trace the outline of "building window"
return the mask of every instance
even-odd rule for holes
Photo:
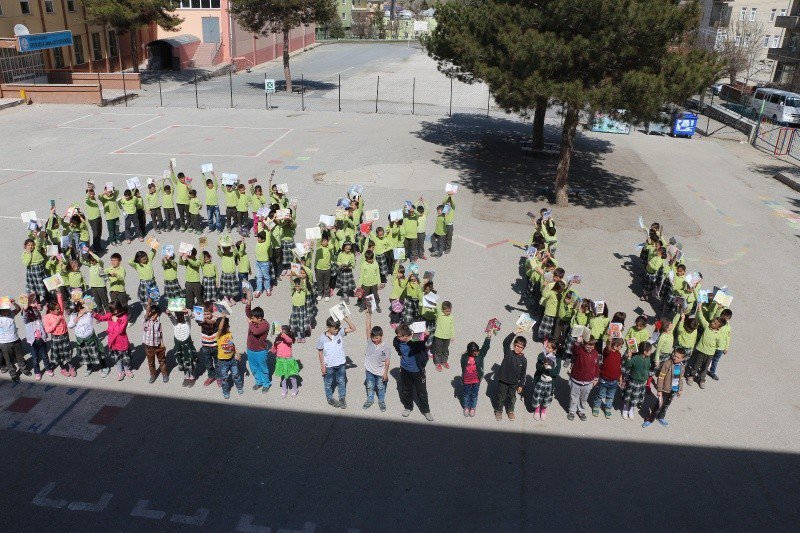
[[[179,0],[175,3],[177,3],[178,7],[182,9],[220,9],[220,0]]]
[[[764,45],[762,45],[766,48],[768,48],[770,45],[771,36],[770,35],[766,35],[764,38]]]
[[[755,21],[756,19],[756,14],[757,8],[751,8],[749,19],[751,21]]]
[[[108,32],[109,52],[109,57],[116,57],[118,54],[118,49],[117,36],[113,30]]]
[[[776,17],[777,9],[771,9],[770,18],[770,22],[774,22]]]
[[[92,46],[92,50],[93,60],[97,61],[102,59],[102,49],[100,37],[100,33],[91,33]]]
[[[28,0],[20,0],[21,13],[24,15],[31,14],[30,5]]]
[[[54,7],[53,0],[46,0],[44,1],[45,9],[46,13],[53,13],[55,12]]]
[[[61,48],[54,48],[53,51],[55,62],[55,68],[64,68],[65,64],[63,52]]]
[[[787,11],[786,9],[781,9],[780,12],[780,16],[785,16]]]
[[[0,4],[0,16],[3,16],[2,4]]]
[[[70,12],[75,12],[75,4],[74,0],[67,0],[66,4],[67,6],[67,10]]]
[[[776,35],[772,37],[772,47],[776,48],[779,47],[779,37],[780,36]]]
[[[342,19],[345,20],[346,18],[346,13],[343,12],[342,15]]]
[[[742,7],[740,11],[739,19],[740,21],[744,21],[746,18],[746,12],[747,8],[746,7]]]
[[[76,33],[73,37],[74,39],[73,46],[75,54],[76,64],[79,65],[85,63],[84,54],[82,44],[82,36]]]
[[[739,46],[741,43],[741,38],[739,34],[735,35],[734,40],[735,46]]]

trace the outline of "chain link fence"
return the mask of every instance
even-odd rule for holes
[[[496,105],[486,84],[466,84],[445,77],[431,78],[420,78],[381,74],[352,76],[344,78],[340,75],[322,77],[302,73],[292,79],[292,90],[288,93],[284,79],[275,79],[275,93],[267,94],[265,90],[265,74],[257,72],[234,72],[229,67],[213,73],[195,73],[156,71],[142,71],[141,76],[141,89],[125,90],[124,105],[138,107],[194,107],[200,109],[217,109],[226,108],[295,111],[332,111],[370,113],[433,115],[451,115],[455,113],[490,114],[506,114]]]

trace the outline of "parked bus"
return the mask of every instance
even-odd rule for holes
[[[779,123],[785,123],[795,125],[800,125],[800,95],[795,93],[777,89],[767,88],[760,88],[755,91],[751,101],[751,106],[755,115],[770,118]]]

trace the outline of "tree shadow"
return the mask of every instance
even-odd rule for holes
[[[559,157],[528,157],[523,154],[521,143],[531,139],[530,125],[516,119],[480,116],[467,114],[458,114],[422,123],[415,135],[422,140],[443,147],[439,152],[440,164],[446,168],[457,170],[461,176],[461,184],[476,193],[481,193],[493,201],[510,200],[521,202],[554,201],[554,180]],[[612,152],[612,142],[583,135],[579,132],[576,136],[570,171],[569,186],[571,204],[589,209],[635,205],[633,195],[639,190],[637,178],[610,172],[602,167],[603,155]],[[552,124],[545,124],[545,141],[559,142],[562,128]]]

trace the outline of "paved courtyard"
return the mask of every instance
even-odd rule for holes
[[[566,421],[568,390],[562,378],[548,421],[533,421],[527,399],[514,422],[493,420],[491,402],[502,337],[493,340],[475,419],[461,415],[458,358],[469,341],[480,339],[488,318],[499,317],[506,333],[520,314],[519,260],[532,229],[525,214],[545,206],[556,161],[523,157],[517,145],[531,127],[515,119],[457,114],[450,118],[328,112],[116,108],[31,106],[0,112],[0,208],[2,293],[15,297],[23,290],[24,274],[19,261],[25,229],[19,213],[32,210],[44,218],[51,198],[60,209],[80,199],[87,179],[122,187],[128,177],[160,177],[173,156],[181,170],[197,178],[202,163],[264,183],[271,170],[300,199],[298,229],[313,226],[354,183],[364,184],[367,209],[379,209],[382,217],[406,200],[424,196],[431,207],[442,199],[445,182],[459,183],[453,254],[422,263],[434,272],[440,297],[452,301],[457,324],[451,371],[427,374],[434,423],[427,423],[417,411],[401,419],[395,358],[387,392],[388,412],[362,411],[364,317],[353,318],[360,331],[345,339],[350,360],[347,411],[326,406],[313,342],[294,350],[303,365],[301,395],[283,401],[275,388],[267,395],[252,392],[247,378],[244,394],[224,401],[217,386],[183,389],[175,371],[171,383],[149,385],[141,348],[134,354],[135,378],[119,382],[97,376],[0,384],[0,443],[7,452],[3,523],[17,531],[157,530],[302,531],[677,529],[790,530],[798,518],[800,407],[796,392],[800,366],[787,336],[797,319],[800,195],[769,178],[782,164],[741,144],[711,140],[580,133],[573,177],[578,193],[569,209],[553,211],[559,232],[559,260],[569,273],[582,274],[581,293],[631,315],[654,312],[634,294],[635,248],[643,239],[636,217],[663,222],[666,234],[682,239],[690,269],[702,271],[707,286],[729,285],[734,296],[733,345],[720,367],[721,381],[690,389],[671,407],[669,429],[620,418]],[[268,320],[287,321],[291,310],[285,281],[269,299],[260,299]],[[196,235],[160,235],[162,243],[198,242]],[[233,337],[244,345],[245,321],[234,318]],[[129,329],[135,346],[141,343],[141,320]],[[120,250],[126,260],[143,247],[134,242]],[[552,116],[546,133],[556,140],[559,118]],[[136,276],[130,272],[127,292],[135,293]],[[540,347],[529,343],[529,362]],[[385,313],[374,320],[388,330]]]

